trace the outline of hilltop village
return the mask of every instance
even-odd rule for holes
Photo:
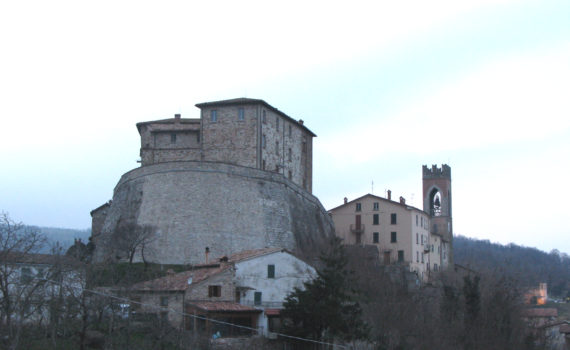
[[[451,171],[449,164],[422,166],[423,207],[414,207],[388,190],[385,197],[364,193],[356,198],[339,199],[338,205],[327,210],[313,194],[313,139],[317,136],[302,122],[259,99],[240,98],[197,104],[201,118],[189,119],[177,114],[172,118],[137,123],[140,140],[140,166],[122,175],[114,189],[112,199],[92,210],[92,234],[87,245],[79,240],[65,253],[37,254],[44,241],[41,235],[12,222],[4,213],[0,218],[0,334],[0,348],[44,348],[47,343],[53,348],[111,349],[116,348],[157,349],[312,349],[316,348],[379,349],[563,349],[570,340],[570,321],[559,317],[557,309],[549,307],[547,283],[522,285],[510,274],[501,272],[501,263],[491,264],[490,268],[463,266],[454,261]],[[456,237],[455,257],[464,257],[466,240]],[[553,287],[560,294],[567,286],[558,277]],[[555,256],[564,272],[566,255]],[[486,253],[474,252],[476,261]]]
[[[316,274],[312,264],[330,239],[336,234],[346,246],[370,246],[378,257],[373,263],[397,267],[410,275],[415,284],[427,283],[432,275],[444,270],[452,263],[451,169],[448,165],[423,167],[424,209],[406,205],[405,199],[392,200],[390,191],[386,199],[367,193],[327,211],[312,193],[313,139],[316,135],[300,120],[296,120],[260,99],[239,98],[198,104],[201,119],[186,119],[177,114],[173,118],[139,123],[141,167],[124,174],[115,188],[113,199],[92,211],[92,242],[95,247],[93,262],[119,261],[190,265],[196,269],[138,284],[135,289],[143,291],[142,300],[173,306],[177,309],[217,317],[239,310],[240,315],[231,319],[251,327],[261,327],[265,335],[274,330],[286,295]],[[184,321],[178,314],[168,314],[168,319],[177,326]],[[181,293],[173,304],[171,293]],[[196,327],[195,323],[186,322],[185,327]]]

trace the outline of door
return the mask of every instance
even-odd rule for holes
[[[390,255],[391,255],[389,251],[385,252],[384,253],[384,263],[385,265],[389,265],[390,263]]]

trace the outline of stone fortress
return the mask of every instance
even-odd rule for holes
[[[141,137],[141,167],[132,170],[123,175],[114,189],[113,199],[92,211],[92,240],[95,245],[94,261],[98,262],[128,258],[116,243],[120,241],[121,227],[143,228],[148,234],[134,256],[134,262],[143,260],[140,248],[144,247],[144,260],[151,262],[169,264],[192,264],[204,262],[205,250],[215,258],[244,250],[268,247],[282,247],[302,255],[316,255],[320,246],[334,234],[333,222],[317,198],[312,195],[312,138],[316,136],[304,124],[302,120],[295,120],[262,100],[240,98],[230,100],[202,103],[195,105],[201,110],[200,119],[187,119],[175,114],[175,118],[138,123],[137,128]]]

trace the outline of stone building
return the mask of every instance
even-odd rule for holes
[[[332,221],[318,199],[312,195],[312,138],[316,136],[301,121],[297,121],[261,100],[240,98],[229,100],[203,103],[196,105],[201,111],[201,119],[175,118],[138,123],[137,128],[141,137],[141,166],[124,174],[115,188],[112,201],[92,211],[92,240],[95,245],[94,262],[125,259],[128,254],[124,248],[126,238],[139,241],[134,260],[173,264],[192,264],[200,261],[205,248],[209,248],[214,256],[228,255],[241,250],[269,247],[282,247],[302,255],[312,255],[334,232]]]
[[[316,135],[306,128],[302,120],[297,121],[262,100],[243,98],[202,103],[196,105],[201,111],[201,119],[191,119],[181,118],[180,114],[175,114],[176,118],[138,123],[137,127],[141,138],[141,166],[174,161],[201,161],[220,162],[280,173],[298,185],[311,192],[312,188],[312,139]]]
[[[391,191],[387,191],[387,198],[368,194],[350,201],[345,198],[344,204],[329,210],[335,226],[336,235],[343,239],[344,244],[353,245],[372,245],[378,248],[381,262],[386,265],[397,264],[408,266],[410,271],[415,272],[421,280],[427,281],[431,273],[446,269],[451,262],[452,247],[451,214],[451,202],[450,169],[448,165],[443,165],[443,171],[435,166],[430,170],[423,166],[424,210],[408,205],[402,196],[398,201],[393,201],[391,197]]]

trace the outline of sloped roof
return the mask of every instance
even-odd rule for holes
[[[82,265],[81,262],[71,257],[63,255],[41,254],[26,253],[14,252],[4,252],[0,251],[0,255],[1,259],[7,262],[17,264],[44,265],[53,265],[60,264],[68,266],[71,265]]]
[[[222,265],[218,264],[216,265],[208,265],[208,267],[203,267],[166,276],[152,280],[138,283],[132,286],[132,289],[136,291],[183,291],[187,289],[188,285],[188,280],[192,277],[192,284],[200,282],[212,276],[222,272],[230,268],[230,266],[225,264]]]
[[[328,210],[326,211],[330,212],[345,206],[351,205],[351,204],[363,199],[367,197],[369,197],[395,205],[401,206],[407,209],[414,209],[429,215],[428,213],[423,210],[413,206],[407,204],[403,204],[398,201],[390,200],[386,198],[380,197],[369,193],[342,204],[338,206]]]
[[[242,251],[234,254],[227,258],[229,262],[238,262],[246,260],[265,255],[277,252],[287,251],[285,249],[276,247],[268,247],[270,248],[265,248],[249,250]]]
[[[256,104],[261,104],[270,110],[280,115],[304,130],[314,137],[317,137],[314,133],[298,121],[289,116],[283,112],[272,106],[263,100],[259,99],[243,98],[236,98],[232,99],[222,100],[209,102],[199,103],[195,105],[195,106],[201,109],[203,108],[221,106]]]
[[[189,301],[188,305],[207,312],[245,312],[249,313],[254,312],[259,313],[263,311],[234,302],[220,301],[213,302],[209,301]]]
[[[523,316],[528,317],[556,317],[558,316],[558,312],[556,308],[529,308],[522,311]]]

